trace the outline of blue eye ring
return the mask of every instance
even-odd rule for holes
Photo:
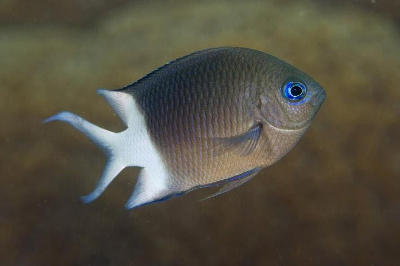
[[[307,87],[301,82],[296,82],[290,81],[284,84],[282,91],[284,97],[290,101],[295,102],[302,100],[306,95],[307,91]]]

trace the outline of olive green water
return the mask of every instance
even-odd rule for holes
[[[130,1],[61,1],[56,3],[20,0],[1,2],[0,10],[0,265],[400,265],[400,90],[399,86],[400,56],[399,4],[394,1],[356,1],[345,5],[343,1]],[[158,204],[127,211],[123,207],[135,184],[138,169],[125,169],[99,200],[84,206],[78,198],[92,190],[103,168],[104,156],[90,141],[67,125],[58,123],[42,125],[40,120],[61,110],[70,110],[108,129],[119,130],[124,127],[103,99],[95,93],[97,88],[117,88],[129,83],[168,61],[198,49],[227,45],[255,48],[282,58],[308,73],[321,83],[327,91],[327,99],[307,133],[293,151],[275,165],[265,170],[246,185],[215,199],[197,202],[212,190],[204,190]]]

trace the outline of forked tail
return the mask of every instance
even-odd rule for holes
[[[104,151],[107,157],[107,161],[102,174],[94,190],[89,194],[81,198],[83,202],[88,203],[99,197],[113,180],[125,167],[132,166],[138,166],[146,168],[141,171],[137,184],[133,193],[125,206],[130,209],[145,204],[163,197],[171,193],[167,188],[167,181],[168,175],[164,165],[148,134],[144,120],[132,96],[126,93],[117,91],[98,90],[98,94],[102,94],[128,128],[124,131],[117,133],[112,132],[95,125],[75,114],[68,112],[61,112],[44,120],[43,122],[60,121],[68,123],[75,128],[83,133]]]

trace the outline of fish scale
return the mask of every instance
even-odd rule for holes
[[[321,86],[306,74],[277,58],[262,52],[245,48],[222,47],[199,51],[175,60],[151,72],[134,83],[114,91],[98,90],[99,94],[103,95],[127,127],[124,131],[116,133],[105,130],[69,112],[62,112],[45,120],[47,122],[56,120],[66,122],[81,131],[102,148],[108,157],[107,164],[101,177],[93,192],[83,198],[84,202],[90,202],[99,197],[106,188],[122,169],[129,166],[142,166],[134,191],[125,206],[129,209],[183,194],[198,188],[225,184],[215,195],[219,195],[248,181],[262,169],[274,163],[284,156],[299,140],[310,125],[312,120],[325,98],[325,93]],[[301,90],[302,94],[296,95],[289,94]],[[295,90],[291,91],[291,84],[297,84]]]
[[[213,71],[207,71],[202,67],[194,68],[192,72],[201,73],[205,72],[205,75],[189,75],[194,78],[185,81],[175,80],[179,85],[181,83],[190,85],[191,90],[186,90],[178,85],[178,90],[183,90],[183,93],[179,93],[175,102],[180,103],[186,103],[183,108],[178,108],[186,111],[177,117],[170,117],[161,110],[153,115],[158,118],[154,120],[175,121],[177,127],[173,131],[179,132],[185,128],[178,129],[179,125],[187,125],[190,130],[181,137],[185,140],[189,140],[189,145],[193,147],[193,152],[185,152],[180,149],[169,152],[167,158],[176,157],[190,158],[187,160],[193,164],[184,164],[173,165],[175,160],[171,159],[166,163],[172,167],[171,172],[175,173],[177,179],[185,179],[184,183],[189,183],[185,180],[191,181],[188,186],[199,183],[199,178],[205,182],[209,181],[209,176],[215,175],[211,172],[216,172],[217,167],[211,162],[205,161],[201,154],[201,147],[197,147],[194,138],[207,139],[213,136],[204,135],[205,132],[196,128],[202,123],[197,115],[201,111],[201,107],[210,105],[209,101],[202,104],[201,100],[210,98],[202,97],[203,92],[202,88],[207,88],[210,80],[216,82],[215,78],[220,78],[226,85],[221,87],[221,94],[225,96],[228,92],[228,88],[233,88],[233,93],[235,93],[236,86],[232,86],[230,71],[216,71],[224,68],[227,64],[223,61],[218,61],[209,69],[216,69]],[[230,119],[230,116],[235,117],[240,116],[236,107],[239,99],[230,97],[221,99],[219,112],[215,112],[218,120],[216,122],[219,126],[217,131],[212,135],[228,136],[238,134],[241,129],[241,124],[235,123],[235,119]],[[171,132],[165,131],[155,125],[153,127],[154,132],[164,132],[171,135]],[[179,117],[183,117],[184,113],[191,114],[185,120],[179,120]],[[188,79],[187,71],[182,75],[177,75],[183,79]],[[225,171],[217,175],[214,181],[220,178],[221,175],[225,175]],[[169,139],[158,134],[158,139]],[[208,164],[209,170],[204,169],[203,164]],[[137,97],[149,97],[145,95],[141,96],[138,92]],[[159,106],[163,106],[168,102],[162,102]],[[167,88],[164,92],[171,91]],[[231,64],[234,68],[237,64]],[[225,163],[230,166],[229,162]],[[197,78],[201,76],[204,78]],[[164,99],[162,97],[157,99]]]

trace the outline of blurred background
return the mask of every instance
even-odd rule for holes
[[[56,1],[2,0],[0,7],[0,265],[316,265],[400,265],[400,75],[400,2],[395,0],[311,1],[183,1],[69,0]],[[227,194],[207,201],[197,201],[213,190],[200,190],[179,198],[129,211],[122,208],[135,184],[138,169],[127,168],[97,201],[88,205],[82,204],[78,198],[93,189],[104,165],[105,157],[87,138],[69,126],[61,123],[41,124],[42,119],[61,110],[70,110],[110,130],[123,130],[123,125],[103,99],[95,93],[97,88],[118,88],[134,81],[153,69],[172,59],[200,49],[218,46],[244,46],[268,52],[296,66],[312,76],[326,89],[328,97],[309,130],[292,152],[245,185]]]

